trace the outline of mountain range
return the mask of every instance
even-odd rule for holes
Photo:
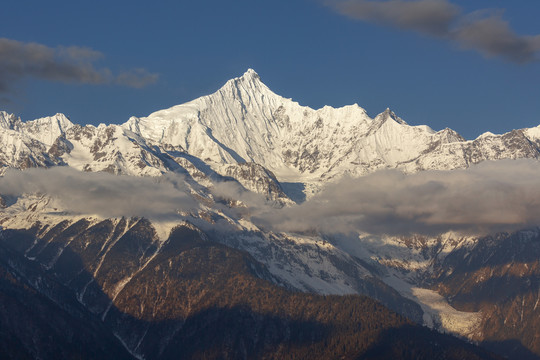
[[[437,132],[426,126],[410,126],[389,109],[372,118],[359,105],[314,110],[273,93],[250,68],[242,77],[231,79],[215,93],[117,125],[81,126],[61,114],[25,122],[11,114],[0,112],[1,211],[0,216],[0,286],[4,289],[0,309],[0,351],[12,358],[56,358],[60,357],[165,359],[170,358],[300,358],[492,358],[537,359],[540,355],[540,230],[534,216],[520,214],[505,197],[497,206],[476,209],[474,195],[487,188],[488,197],[499,197],[495,190],[508,193],[528,205],[523,212],[532,213],[538,201],[526,191],[533,188],[540,148],[540,127],[516,130],[498,136],[488,132],[468,141],[449,128]],[[465,188],[472,186],[468,202],[447,205]],[[514,175],[527,187],[512,188]],[[397,344],[392,353],[386,347],[395,339]]]

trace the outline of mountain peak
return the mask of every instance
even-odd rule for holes
[[[396,115],[390,108],[386,108],[386,110],[379,114],[375,117],[375,120],[378,120],[382,122],[385,122],[390,119],[394,120],[397,123],[403,125],[407,125],[407,123]]]
[[[243,103],[243,105],[248,106],[252,103],[258,103],[257,107],[265,107],[269,106],[268,101],[270,98],[275,99],[281,98],[270,90],[261,80],[259,75],[253,69],[249,68],[242,76],[233,78],[227,81],[222,88],[215,93],[210,95],[211,97],[216,95],[220,97],[224,96],[233,100],[238,100]]]
[[[74,126],[74,124],[70,121],[68,117],[61,113],[58,113],[54,115],[24,122],[19,125],[21,131],[27,135],[49,146],[51,146],[60,135],[64,134],[66,130]]]
[[[242,76],[242,78],[261,79],[260,78],[258,74],[254,69],[250,68],[248,68],[248,69]]]
[[[74,125],[67,116],[62,113],[57,113],[56,115],[50,116],[40,118],[26,122],[26,127],[39,127],[46,126],[50,128],[55,128],[62,133],[66,130]]]
[[[0,111],[0,127],[2,127],[6,129],[16,129],[21,122],[20,118],[15,116],[14,114],[10,114],[4,111]]]
[[[260,91],[260,90],[266,86],[261,82],[260,77],[252,68],[249,68],[242,76],[233,78],[227,81],[225,85],[222,88],[222,90],[227,89],[235,91],[234,89],[242,88]]]

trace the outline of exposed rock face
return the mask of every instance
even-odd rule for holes
[[[371,259],[381,268],[393,275],[384,279],[390,284],[397,284],[393,276],[406,280],[414,286],[401,290],[402,295],[419,301],[429,320],[435,327],[443,331],[457,333],[483,345],[511,359],[539,359],[538,341],[540,334],[539,316],[540,290],[540,230],[535,228],[510,234],[505,233],[484,237],[458,236],[454,234],[446,234],[436,237],[421,236],[407,237],[388,237],[376,242],[365,238],[359,246],[365,253],[365,260]],[[444,304],[445,298],[452,307]],[[429,288],[436,291],[430,293]]]
[[[492,237],[481,238],[473,246],[455,251],[447,256],[437,267],[434,284],[441,294],[445,295],[456,308],[468,311],[481,311],[482,315],[481,324],[478,330],[473,336],[474,340],[494,343],[509,342],[505,352],[509,356],[519,352],[520,347],[524,346],[536,354],[540,354],[540,309],[538,305],[540,301],[540,229],[535,229],[511,234],[502,234]],[[493,345],[493,349],[501,349],[501,345]],[[525,352],[524,357],[535,358]],[[516,344],[511,343],[517,339]]]
[[[273,173],[257,163],[239,163],[241,164],[229,165],[223,168],[223,174],[236,180],[248,190],[264,195],[269,200],[276,201],[278,204],[283,205],[292,202],[284,192],[279,182]]]
[[[5,168],[16,168],[23,169],[31,167],[48,167],[62,164],[62,160],[53,153],[49,153],[48,150],[58,137],[62,135],[64,131],[74,125],[62,114],[58,114],[52,117],[44,118],[26,122],[22,122],[21,119],[0,110],[0,143],[3,145],[0,149],[0,165]]]

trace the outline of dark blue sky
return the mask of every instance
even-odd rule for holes
[[[338,7],[339,1],[326,2],[314,0],[234,1],[210,0],[188,1],[42,1],[6,0],[2,5],[0,37],[14,41],[10,45],[26,49],[28,43],[38,43],[58,55],[61,47],[88,48],[101,53],[101,57],[69,57],[67,62],[76,60],[105,75],[100,79],[60,74],[66,69],[35,69],[42,57],[21,60],[0,51],[0,109],[15,113],[26,120],[62,112],[79,124],[123,123],[131,116],[145,116],[154,111],[175,105],[215,91],[229,78],[240,76],[248,68],[254,68],[274,92],[314,108],[329,105],[336,107],[357,102],[373,116],[389,107],[410,124],[426,124],[437,130],[449,127],[471,139],[485,131],[499,133],[540,124],[540,38],[523,40],[523,36],[540,34],[540,2],[535,1],[461,0],[413,0],[424,4],[435,3],[444,7],[443,15],[435,25],[415,9],[412,18],[402,16],[409,8],[398,8],[398,16],[392,8],[367,8],[363,5],[378,1],[354,0],[347,3],[351,7]],[[491,37],[504,37],[504,33],[477,37],[475,33],[454,31],[464,20],[478,24],[478,19],[498,19],[506,22],[514,38],[501,45]],[[125,72],[147,76],[160,75],[141,88],[136,88],[137,82],[119,80]],[[440,31],[445,12],[452,13],[451,31]],[[412,0],[393,0],[399,6]],[[26,61],[24,69],[13,62]],[[528,53],[519,45],[528,45]]]

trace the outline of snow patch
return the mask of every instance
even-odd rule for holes
[[[445,298],[433,290],[417,287],[393,275],[387,277],[383,278],[384,282],[398,291],[401,295],[418,303],[424,312],[423,318],[424,320],[424,325],[434,329],[466,337],[470,337],[480,323],[481,316],[481,312],[465,312],[459,311],[454,308],[447,302]]]

